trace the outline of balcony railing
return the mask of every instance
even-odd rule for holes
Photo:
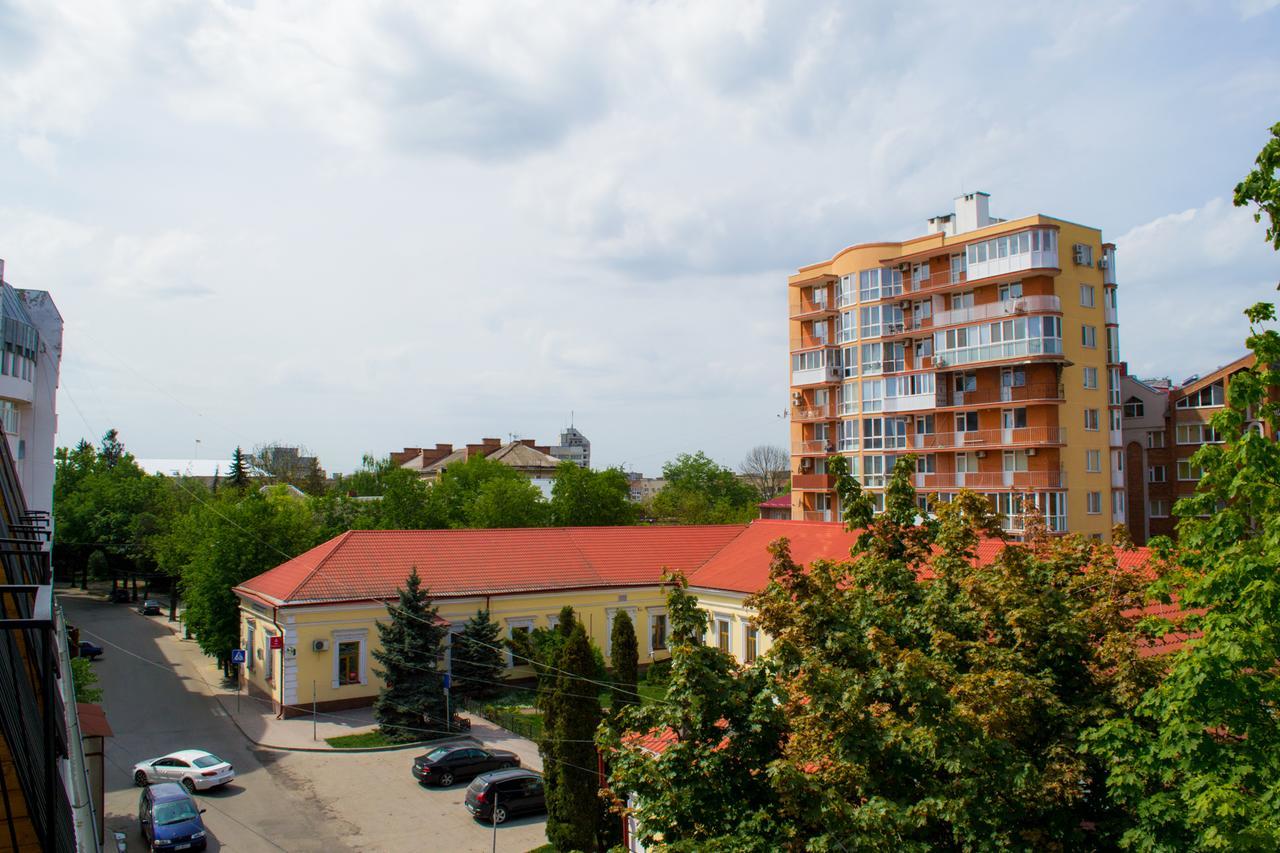
[[[812,521],[829,522],[833,521],[833,512],[830,510],[820,510],[818,511],[805,511],[803,515],[804,521]]]
[[[967,449],[993,447],[1033,447],[1063,445],[1066,439],[1066,429],[1061,427],[1030,427],[1008,429],[944,432],[927,434],[916,434],[913,438],[914,449],[929,450]]]
[[[833,404],[829,403],[821,406],[794,407],[791,420],[799,422],[831,420],[837,417],[835,413]]]
[[[1041,338],[1037,337],[937,352],[934,357],[934,364],[940,367],[972,364],[989,361],[997,361],[1027,356],[1046,355],[1062,355],[1062,342],[1060,338]]]
[[[972,307],[938,312],[934,315],[934,328],[984,320],[1009,318],[1032,312],[1061,312],[1061,299],[1054,295],[1032,295],[1006,301],[977,305]]]
[[[830,345],[830,340],[825,337],[821,337],[805,334],[791,338],[790,347],[792,351],[818,347],[822,347]]]
[[[792,475],[792,489],[799,491],[831,491],[834,487],[834,476],[829,474],[805,474],[797,473]]]
[[[915,478],[916,489],[929,491],[936,490],[967,489],[973,490],[1006,489],[1028,490],[1059,489],[1066,487],[1066,473],[1061,471],[998,471],[992,472],[940,473],[916,473]]]
[[[952,392],[940,387],[938,393],[937,407],[981,406],[1011,402],[1048,401],[1059,401],[1064,399],[1064,386],[1060,383],[1035,383],[1025,385],[961,392]],[[944,384],[939,379],[939,385]]]
[[[798,452],[802,454],[809,455],[828,453],[834,452],[834,439],[823,439],[821,440],[805,440],[798,442]]]
[[[834,302],[827,300],[817,301],[806,299],[801,299],[796,303],[792,305],[790,317],[799,318],[836,313]]]

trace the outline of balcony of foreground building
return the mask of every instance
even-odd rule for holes
[[[793,387],[830,385],[837,384],[842,381],[843,375],[842,368],[837,364],[828,363],[818,367],[799,369],[793,369],[791,373],[791,383]]]
[[[1005,490],[1034,491],[1065,488],[1067,477],[1064,471],[994,471],[996,472],[915,473],[915,488],[927,492],[965,489],[976,491]]]
[[[834,476],[829,474],[795,473],[792,476],[792,487],[793,491],[831,492],[834,488]]]
[[[1005,429],[943,432],[926,434],[917,434],[912,437],[911,447],[916,450],[931,451],[945,451],[996,448],[1030,448],[1063,446],[1066,441],[1066,429],[1062,427],[1027,427]]]
[[[965,324],[978,321],[1011,318],[1032,313],[1061,313],[1061,299],[1055,295],[1031,295],[1014,299],[978,305],[967,308],[949,310],[936,312],[933,317],[933,328]]]
[[[830,402],[821,406],[793,406],[791,418],[793,422],[818,422],[838,419],[834,404]]]
[[[997,389],[981,389],[973,391],[959,392],[949,390],[949,384],[944,384],[940,379],[936,405],[939,408],[951,408],[985,406],[1021,402],[1062,402],[1065,398],[1065,389],[1062,383],[1034,383],[1018,386],[1001,387]]]
[[[797,336],[792,336],[790,340],[790,348],[792,352],[804,350],[831,346],[834,342],[827,337],[821,337],[808,334],[802,334]]]
[[[827,455],[835,452],[835,443],[834,439],[815,439],[811,440],[803,440],[795,443],[794,447],[795,451],[793,455],[804,455],[808,456]]]
[[[1031,359],[1050,361],[1064,359],[1061,338],[1026,338],[1017,340],[967,347],[960,349],[937,351],[933,358],[933,365],[938,368],[953,368],[963,366],[979,365],[986,362],[995,363],[1004,362],[1016,359]]]
[[[803,520],[814,522],[831,522],[835,520],[834,511],[830,510],[805,510],[803,513]]]
[[[806,298],[801,298],[790,306],[790,318],[795,320],[818,319],[833,315],[838,312],[833,299],[813,300]]]

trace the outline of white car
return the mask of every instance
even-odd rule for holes
[[[190,793],[223,785],[233,780],[235,775],[232,765],[212,753],[201,750],[183,750],[135,764],[133,770],[134,783],[140,786],[164,782],[179,783]]]

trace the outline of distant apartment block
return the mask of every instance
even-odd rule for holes
[[[954,212],[930,218],[925,235],[902,242],[862,243],[800,270],[789,278],[793,519],[833,520],[841,516],[825,459],[835,453],[848,456],[852,471],[881,507],[886,479],[899,455],[917,454],[915,484],[920,493],[947,501],[963,488],[987,494],[1011,535],[1022,533],[1027,507],[1036,505],[1052,530],[1108,537],[1113,524],[1125,522],[1125,489],[1121,471],[1120,365],[1114,245],[1104,242],[1098,229],[1039,214],[1008,221],[990,216],[988,194],[977,192],[957,198]]]
[[[590,441],[579,431],[571,426],[560,432],[560,444],[549,448],[549,454],[558,459],[571,461],[583,468],[590,468]]]
[[[1251,353],[1205,375],[1193,377],[1176,386],[1167,379],[1140,379],[1127,375],[1123,376],[1122,407],[1125,477],[1127,496],[1127,524],[1132,538],[1139,544],[1146,544],[1153,536],[1174,534],[1177,519],[1173,515],[1173,506],[1177,500],[1194,494],[1202,472],[1190,459],[1205,444],[1220,443],[1223,439],[1210,424],[1211,418],[1227,405],[1231,376],[1254,366],[1254,357]],[[1255,421],[1250,427],[1267,434],[1267,425]]]
[[[13,455],[29,511],[51,514],[54,471],[54,436],[57,429],[56,393],[59,385],[63,327],[62,318],[48,292],[15,288],[4,280],[4,261],[0,260],[0,315],[2,319],[3,350],[0,354],[0,423]]]

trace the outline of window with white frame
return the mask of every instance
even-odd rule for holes
[[[1081,306],[1091,308],[1095,307],[1095,290],[1094,286],[1085,284],[1080,284],[1080,302]]]
[[[1007,473],[1020,472],[1026,472],[1028,469],[1028,458],[1025,450],[1007,450],[1003,452],[1003,471]]]
[[[524,647],[527,643],[535,624],[535,617],[526,617],[510,618],[506,620],[508,628],[508,637],[517,647]],[[511,667],[524,664],[524,660],[517,660],[509,649],[507,655],[507,666]]]
[[[1202,469],[1197,465],[1193,465],[1189,459],[1177,460],[1177,477],[1179,481],[1198,481],[1203,475]]]
[[[862,380],[862,411],[868,413],[883,411],[883,380]]]
[[[1023,296],[1023,287],[1021,282],[1013,282],[1008,284],[1003,284],[998,287],[998,301],[1003,302],[1019,299]]]
[[[1086,512],[1089,514],[1100,514],[1102,510],[1101,492],[1097,491],[1091,491],[1086,494],[1087,501]]]
[[[1087,348],[1096,348],[1097,344],[1097,330],[1095,326],[1085,324],[1081,328],[1082,333],[1081,336],[1082,345]]]
[[[649,629],[649,646],[651,654],[667,650],[667,615],[665,611],[655,611],[651,610],[648,617]]]
[[[857,377],[858,373],[858,348],[856,345],[843,348],[841,351],[843,369],[841,375],[845,378]]]
[[[1119,368],[1115,367],[1108,368],[1109,384],[1109,403],[1112,407],[1121,405],[1121,380]]]
[[[1118,490],[1112,490],[1112,511],[1113,515],[1119,515],[1125,512],[1125,492]]]
[[[1153,518],[1164,518],[1169,517],[1170,501],[1164,498],[1152,498],[1149,502],[1149,515]]]
[[[881,333],[881,306],[878,305],[862,306],[860,328],[862,337],[867,338],[878,337]]]
[[[856,302],[857,298],[857,285],[856,276],[852,275],[843,275],[836,284],[836,301],[837,307],[846,307]]]
[[[1086,471],[1093,473],[1097,473],[1101,471],[1101,455],[1100,450],[1094,449],[1086,450]]]
[[[863,375],[875,375],[882,372],[882,343],[864,343],[861,347],[861,371]]]
[[[744,627],[744,662],[749,664],[755,661],[758,655],[758,646],[759,632],[757,627],[752,623],[747,623]]]
[[[726,616],[717,616],[715,619],[715,633],[717,646],[719,650],[728,654],[732,654],[732,645],[731,620]]]
[[[1118,407],[1113,409],[1109,409],[1109,415],[1110,429],[1113,431],[1118,432],[1122,430],[1122,420],[1121,411]]]
[[[858,337],[856,312],[852,311],[845,311],[840,314],[837,321],[837,342],[842,344],[849,343],[856,341]]]
[[[1216,407],[1224,405],[1224,387],[1222,382],[1218,381],[1195,392],[1179,399],[1176,403],[1177,409]]]
[[[1167,479],[1167,469],[1165,465],[1150,465],[1148,468],[1148,482],[1153,483],[1164,483]]]
[[[1024,367],[1005,367],[1001,369],[1001,388],[1024,387],[1026,384],[1026,372]]]
[[[865,418],[862,423],[862,447],[869,450],[884,448],[884,419],[878,418]]]
[[[854,419],[849,419],[840,421],[837,429],[838,441],[837,449],[842,452],[857,450],[859,447],[859,422]]]
[[[268,681],[273,680],[274,670],[274,651],[271,647],[271,640],[278,635],[268,630],[264,630],[263,635],[264,658],[263,675],[264,679]]]
[[[1097,431],[1099,428],[1099,410],[1091,408],[1084,410],[1084,428],[1089,431]]]
[[[614,622],[619,612],[626,612],[634,627],[636,623],[637,612],[637,608],[633,606],[623,607],[606,608],[606,616],[604,654],[607,657],[611,656],[611,641]]]
[[[846,383],[839,386],[837,404],[838,402],[838,414],[842,416],[856,414],[859,409],[858,403],[857,386],[853,383]]]
[[[1210,424],[1178,424],[1175,428],[1176,443],[1180,445],[1191,445],[1207,443],[1222,443],[1223,439],[1220,434]]]
[[[333,688],[351,685],[359,685],[367,683],[367,643],[368,629],[336,630],[331,635],[332,663],[331,679]]]
[[[975,295],[973,290],[950,294],[949,298],[950,310],[954,311],[973,308],[975,301]]]
[[[251,672],[255,669],[255,650],[256,652],[255,639],[256,629],[254,623],[251,621],[247,623],[245,644],[246,654],[246,669]]]
[[[1083,367],[1083,387],[1087,389],[1096,389],[1098,386],[1098,372],[1096,367]]]
[[[1165,447],[1165,433],[1162,431],[1151,431],[1147,433],[1146,447],[1150,449],[1156,449]]]
[[[1120,363],[1119,350],[1119,335],[1118,328],[1112,326],[1106,327],[1107,353],[1107,363]]]
[[[1123,417],[1128,418],[1139,418],[1144,416],[1145,410],[1145,404],[1140,398],[1134,397],[1130,397],[1123,403]],[[1149,437],[1156,433],[1148,433]],[[1149,447],[1153,445],[1148,443]]]
[[[965,263],[966,257],[963,253],[950,256],[950,283],[960,283],[963,279],[963,275],[965,271]]]

